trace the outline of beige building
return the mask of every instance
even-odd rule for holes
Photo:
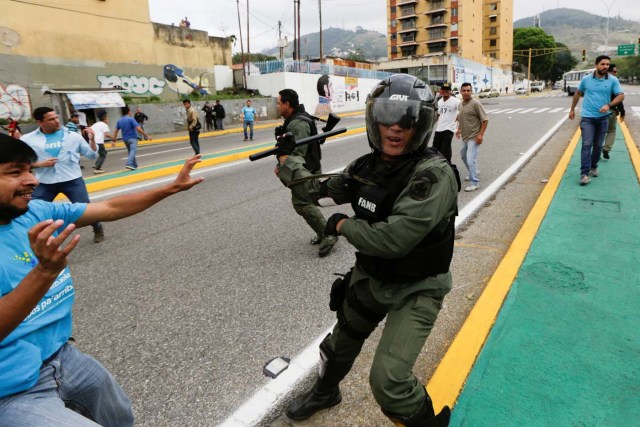
[[[50,100],[43,93],[43,87],[52,89],[97,88],[121,88],[124,95],[132,97],[158,97],[162,99],[176,99],[193,91],[212,94],[228,85],[215,84],[222,74],[230,76],[228,86],[232,86],[232,38],[210,37],[206,31],[150,22],[148,0],[38,0],[22,1],[0,0],[0,83],[0,117],[10,116],[24,118],[31,104],[44,105]]]
[[[501,69],[507,73],[511,70],[513,47],[513,0],[387,0],[388,30],[387,34],[388,58],[401,70],[406,70],[410,65],[398,65],[419,62],[426,67],[434,67],[429,77],[436,76],[436,80],[451,80],[451,71],[449,65],[454,57]],[[394,65],[388,64],[381,69],[392,69]]]

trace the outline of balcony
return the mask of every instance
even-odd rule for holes
[[[447,41],[447,39],[446,37],[442,37],[440,38],[435,38],[427,40],[425,43],[429,45],[434,44],[441,44],[446,45]]]
[[[414,9],[407,11],[402,11],[400,15],[401,16],[397,16],[396,20],[400,20],[412,18],[416,18],[417,16]]]
[[[397,6],[408,4],[417,4],[418,2],[418,0],[400,0],[397,2]]]
[[[417,32],[419,31],[417,27],[413,26],[407,26],[407,28],[402,28],[397,31],[397,34],[404,34],[413,32]]]
[[[444,13],[448,11],[443,1],[440,1],[436,2],[432,2],[428,11],[425,12],[425,14]]]

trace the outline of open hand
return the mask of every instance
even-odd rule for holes
[[[75,224],[70,224],[56,236],[54,236],[55,231],[63,225],[63,220],[46,220],[35,225],[29,230],[28,235],[31,247],[39,262],[36,267],[47,274],[54,275],[58,275],[66,266],[68,262],[68,256],[76,246],[81,236],[75,235],[63,248],[62,246],[65,241],[75,229]]]
[[[173,184],[175,188],[176,192],[185,191],[202,182],[204,179],[203,177],[193,178],[190,176],[191,172],[197,163],[201,162],[201,156],[202,155],[198,154],[186,160],[182,168]]]

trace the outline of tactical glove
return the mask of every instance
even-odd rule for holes
[[[295,138],[293,134],[288,132],[277,138],[276,149],[277,151],[276,156],[279,157],[285,155],[289,155],[294,152],[295,146]]]
[[[327,235],[338,236],[337,225],[340,220],[350,218],[346,215],[341,213],[335,213],[328,218],[325,228],[324,233],[325,237]]]

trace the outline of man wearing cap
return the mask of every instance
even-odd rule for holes
[[[461,101],[451,95],[451,87],[450,83],[444,82],[441,87],[442,98],[437,101],[436,111],[437,113],[436,131],[434,135],[433,145],[450,163],[452,154],[451,146],[451,142],[454,134],[457,129],[457,118]]]

